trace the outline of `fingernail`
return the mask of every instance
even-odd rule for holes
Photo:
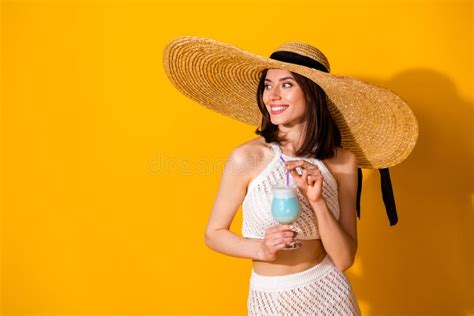
[[[294,229],[294,227],[295,226],[291,225],[290,224],[289,229]]]

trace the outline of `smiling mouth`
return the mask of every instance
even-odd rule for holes
[[[290,105],[272,105],[271,108],[271,113],[272,115],[276,115],[281,113],[285,111],[289,106]]]

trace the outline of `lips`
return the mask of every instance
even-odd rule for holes
[[[281,113],[285,111],[289,106],[290,105],[282,104],[272,104],[270,105],[271,109],[271,113],[272,115],[276,115]]]

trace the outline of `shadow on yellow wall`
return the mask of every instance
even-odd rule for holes
[[[370,175],[364,183],[362,198],[362,211],[359,227],[360,248],[359,253],[359,272],[350,274],[359,299],[368,303],[367,308],[371,315],[384,315],[387,311],[404,310],[419,310],[419,306],[432,306],[432,310],[425,310],[426,314],[441,315],[464,315],[474,311],[473,264],[472,257],[473,245],[471,192],[472,174],[472,110],[473,104],[461,98],[451,80],[443,74],[427,69],[411,69],[399,74],[390,81],[381,83],[371,79],[366,80],[391,89],[401,95],[410,105],[419,122],[419,138],[416,147],[407,160],[391,169],[392,178],[399,216],[399,223],[388,231],[379,225],[388,223],[380,203],[380,182],[377,174]]]

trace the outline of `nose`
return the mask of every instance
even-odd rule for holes
[[[278,87],[274,87],[276,88],[271,89],[269,97],[270,100],[277,100],[281,98],[279,89]]]

